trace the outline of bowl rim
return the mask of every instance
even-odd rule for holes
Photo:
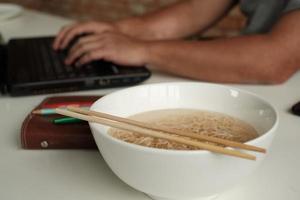
[[[246,90],[220,84],[216,83],[209,83],[192,81],[188,82],[178,82],[158,83],[148,84],[135,86],[119,90],[111,93],[102,97],[92,104],[90,109],[96,111],[95,106],[101,101],[103,101],[103,99],[110,98],[110,96],[118,93],[125,92],[136,89],[137,88],[153,86],[158,85],[187,85],[191,84],[204,85],[212,87],[217,87],[224,88],[230,90],[235,90],[247,94],[256,98],[264,103],[268,106],[274,111],[275,115],[275,121],[270,129],[259,136],[245,143],[251,145],[255,145],[268,136],[277,129],[279,122],[279,114],[277,109],[270,103],[265,99],[254,93]],[[184,154],[182,155],[191,154],[202,154],[209,155],[209,154],[220,155],[214,153],[207,150],[185,150],[167,149],[163,149],[144,146],[131,143],[115,138],[109,134],[100,132],[101,135],[106,138],[117,144],[128,147],[129,148],[152,153],[169,154]],[[91,129],[96,129],[96,123],[90,122],[89,121],[89,125]],[[229,149],[233,149],[235,148],[229,147],[225,147]],[[247,151],[245,150],[238,150],[241,151]],[[92,131],[94,138],[94,132]]]

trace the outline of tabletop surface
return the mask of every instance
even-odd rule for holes
[[[113,174],[106,164],[98,151],[94,150],[22,150],[20,143],[20,130],[21,124],[25,117],[46,95],[13,98],[8,96],[0,96],[0,199],[7,200],[33,200],[37,199],[48,200],[97,200],[149,200],[150,198],[144,194],[135,190],[124,183]],[[289,110],[291,106],[300,100],[300,71],[284,84],[274,86],[260,85],[228,85],[256,93],[267,100],[277,108],[279,112],[280,121],[278,130],[266,159],[258,169],[247,179],[229,190],[218,195],[217,200],[254,200],[270,199],[275,200],[287,199],[292,200],[300,200],[300,194],[300,117],[290,114]],[[51,35],[55,34],[63,25],[71,23],[70,20],[35,11],[25,10],[19,17],[5,21],[0,21],[0,31],[5,42],[16,37]],[[153,76],[143,84],[162,82],[191,81],[185,79],[161,73],[153,69]],[[94,90],[82,92],[65,93],[60,95],[74,94],[95,95],[107,94],[121,88],[116,89]]]

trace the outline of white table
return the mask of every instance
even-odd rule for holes
[[[150,198],[126,185],[113,174],[105,163],[98,151],[80,150],[23,150],[20,146],[20,129],[22,121],[32,108],[40,102],[46,95],[14,98],[6,96],[0,96],[0,200],[33,200],[37,199],[48,200],[121,200],[144,200]],[[260,167],[251,177],[235,187],[219,195],[218,200],[264,200],[280,200],[284,199],[291,200],[300,200],[300,117],[294,116],[288,112],[289,108],[300,99],[300,73],[296,73],[288,82],[281,85],[273,86],[251,85],[233,85],[236,87],[254,92],[265,98],[279,109],[280,117],[280,122],[278,133],[273,142],[272,147],[266,159]],[[62,25],[70,23],[70,20],[27,10],[18,18],[5,22],[0,22],[0,29],[5,41],[13,37],[50,35],[56,33]],[[158,82],[189,81],[182,78],[162,74],[154,71],[153,76],[143,84]],[[73,94],[106,94],[117,89],[97,90],[72,93]]]

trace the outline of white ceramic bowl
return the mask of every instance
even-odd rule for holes
[[[249,152],[257,156],[257,160],[253,161],[217,154],[202,150],[194,151],[163,150],[135,145],[114,138],[107,134],[109,127],[98,124],[91,123],[90,126],[100,152],[111,169],[119,178],[132,187],[147,194],[155,199],[207,199],[239,183],[240,180],[248,176],[261,162],[264,158],[265,154]],[[276,110],[266,101],[253,94],[233,88],[214,84],[186,82],[182,83],[169,83],[145,85],[125,89],[108,95],[100,99],[92,106],[92,110],[99,111],[123,117],[130,116],[139,113],[152,110],[174,108],[188,108],[214,111],[228,114],[239,118],[253,125],[261,136],[247,143],[268,149],[270,145],[278,124],[278,116]]]

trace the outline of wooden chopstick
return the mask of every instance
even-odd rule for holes
[[[184,144],[189,145],[213,152],[228,155],[251,160],[256,160],[256,157],[252,155],[234,150],[210,144],[197,141],[188,140],[177,135],[170,135],[163,132],[158,131],[139,127],[139,126],[132,125],[124,123],[99,117],[83,114],[68,110],[60,109],[59,108],[55,110],[59,114],[68,116],[91,122],[98,123],[108,126],[128,131],[157,138],[167,139],[168,140],[173,141]]]
[[[111,115],[109,114],[93,111],[71,106],[68,106],[67,109],[82,114],[95,116],[125,123],[143,128],[149,129],[162,132],[184,136],[192,138],[201,140],[215,143],[220,144],[227,146],[253,151],[264,153],[266,153],[266,149],[254,146],[241,143],[224,139],[219,138],[211,136],[200,135],[198,134],[186,132],[181,131],[167,128],[168,127],[157,126],[153,126],[147,123],[141,122],[134,120],[129,119]]]

